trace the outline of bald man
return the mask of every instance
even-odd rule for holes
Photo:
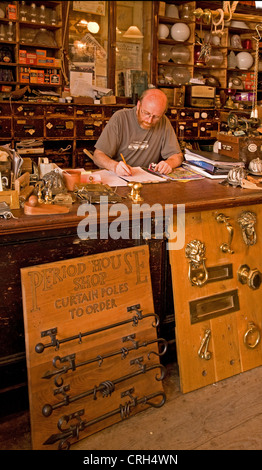
[[[181,164],[183,158],[179,144],[173,128],[165,113],[167,109],[167,97],[161,90],[153,88],[147,90],[142,94],[135,107],[127,109],[122,109],[114,113],[105,127],[102,133],[95,144],[94,162],[98,167],[110,170],[121,176],[132,175],[132,167],[147,167],[152,163],[156,164],[155,170],[165,174],[170,173],[173,169]],[[126,162],[125,164],[121,157],[121,152]]]

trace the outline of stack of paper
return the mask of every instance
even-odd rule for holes
[[[183,164],[184,167],[189,169],[209,178],[214,179],[224,178],[232,168],[239,167],[245,167],[244,162],[242,162],[227,156],[212,152],[196,151],[185,149],[185,153],[184,155],[185,161]]]

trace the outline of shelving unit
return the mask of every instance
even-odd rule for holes
[[[252,66],[246,70],[242,70],[236,67],[232,68],[228,68],[228,56],[232,50],[236,55],[240,52],[247,52],[251,54],[254,60],[255,52],[255,41],[253,37],[256,35],[255,25],[262,22],[261,17],[255,17],[246,15],[247,29],[228,26],[224,28],[224,32],[220,39],[220,44],[216,45],[212,44],[212,52],[219,54],[223,58],[221,63],[199,63],[198,58],[198,52],[200,48],[199,41],[203,43],[205,35],[210,32],[211,27],[198,21],[194,16],[190,20],[181,18],[171,18],[163,15],[164,9],[164,4],[167,6],[173,2],[154,2],[154,52],[152,78],[153,83],[159,87],[166,87],[175,88],[185,84],[189,84],[191,79],[201,73],[205,77],[214,76],[219,84],[217,88],[228,89],[231,77],[239,77],[242,82],[238,89],[252,91],[252,84],[247,84],[254,78],[250,74],[254,73],[254,61]],[[159,24],[163,24],[169,27],[178,22],[187,24],[190,28],[190,38],[185,42],[180,42],[174,41],[169,33],[168,38],[162,39],[158,34]],[[165,62],[159,59],[159,54],[161,50],[161,46],[171,47],[177,44],[187,47],[190,52],[190,59],[184,64],[174,63],[171,59]],[[251,48],[237,47],[232,46],[232,39],[233,35],[238,35],[241,42],[245,39],[251,39]],[[179,70],[189,70],[190,74],[186,74],[180,83],[176,83],[172,76],[172,70]],[[198,2],[187,2],[193,12],[198,6]],[[176,3],[180,14],[185,3]]]
[[[12,57],[10,61],[0,60],[0,85],[1,97],[7,98],[10,92],[28,85],[32,88],[55,91],[60,94],[62,87],[62,79],[61,66],[62,54],[61,50],[62,46],[62,1],[48,1],[22,2],[18,1],[13,3],[15,10],[14,18],[0,18],[0,34],[1,32],[1,26],[5,34],[4,39],[0,39],[0,55],[3,48],[9,50]],[[31,21],[30,16],[30,9],[33,2],[36,6],[36,20]],[[7,37],[7,29],[10,23],[12,24],[13,34],[13,40],[9,41]],[[45,19],[40,21],[40,8],[42,4],[45,9]],[[24,4],[28,16],[21,15],[24,9]],[[7,2],[2,5],[8,5]],[[48,34],[50,39],[47,39]]]

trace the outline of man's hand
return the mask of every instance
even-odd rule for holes
[[[172,172],[172,168],[167,162],[167,161],[162,160],[156,165],[155,170],[155,171],[159,172],[163,174],[167,174]]]
[[[122,161],[118,162],[115,168],[115,173],[119,176],[131,176],[132,174],[132,168],[128,165]]]

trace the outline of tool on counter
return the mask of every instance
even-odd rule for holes
[[[56,204],[54,205],[50,204],[40,203],[38,201],[38,197],[34,195],[30,195],[29,199],[24,205],[24,214],[29,215],[50,215],[68,213],[70,209],[68,207],[64,206],[60,206]]]
[[[15,190],[17,191],[19,198],[19,200],[23,202],[27,200],[34,190],[34,186],[30,186],[30,174],[29,172],[25,172],[25,173],[15,180]]]

